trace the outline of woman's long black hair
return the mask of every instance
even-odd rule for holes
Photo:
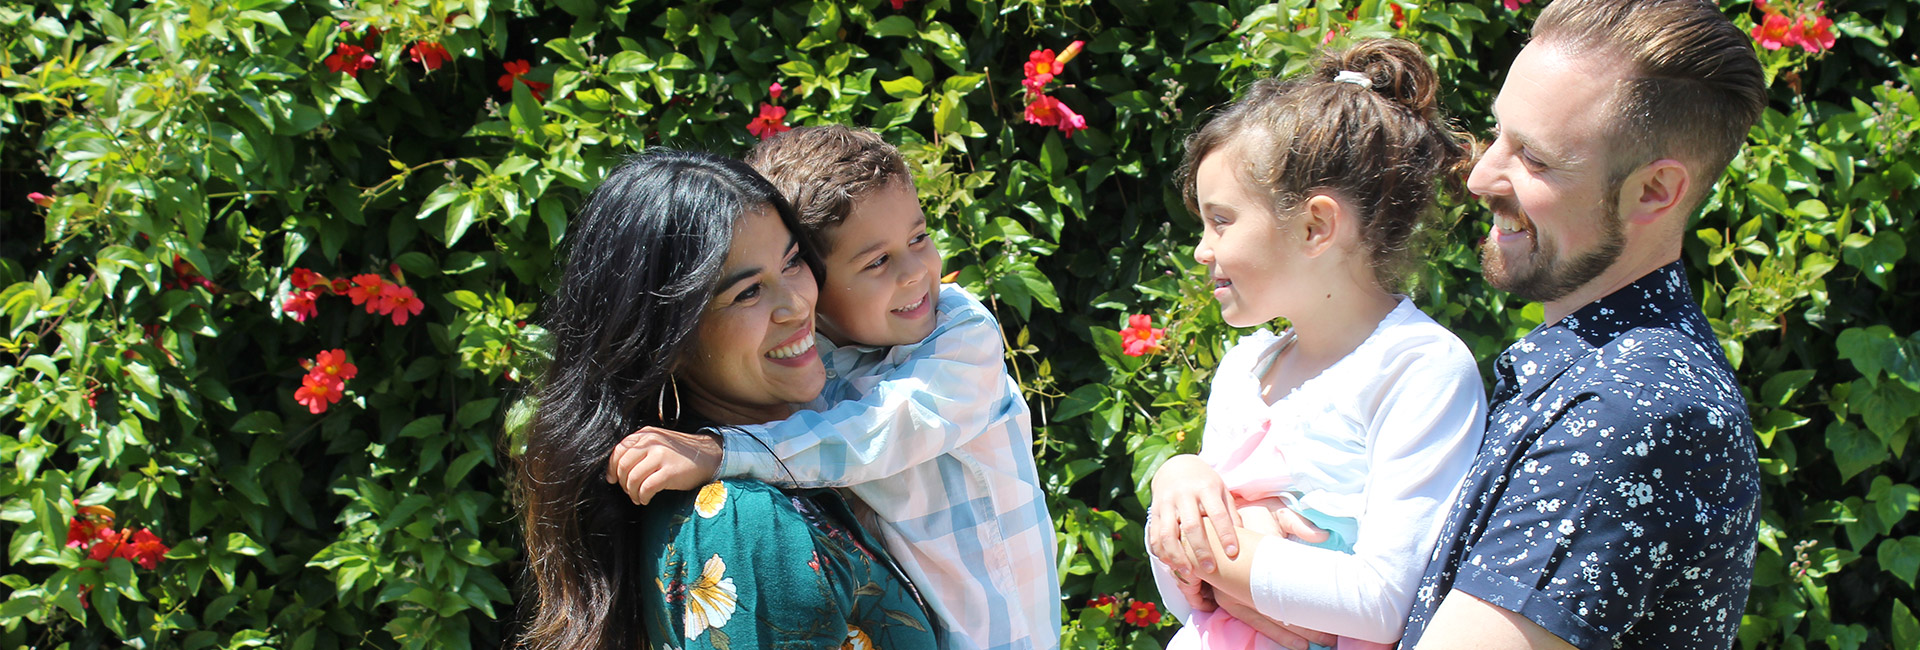
[[[690,431],[709,423],[697,413],[683,411],[667,387],[673,362],[680,357],[716,287],[738,216],[770,204],[792,233],[802,234],[793,210],[772,185],[744,163],[706,153],[653,149],[622,164],[589,196],[568,233],[567,261],[559,288],[546,305],[546,327],[551,332],[552,358],[535,389],[536,408],[516,478],[515,494],[522,514],[534,600],[521,644],[536,649],[628,649],[644,645],[639,595],[656,583],[638,563],[638,510],[618,487],[605,482],[606,463],[616,442],[644,425]],[[817,275],[820,268],[805,237],[800,237],[803,255]]]

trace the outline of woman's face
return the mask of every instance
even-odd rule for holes
[[[675,374],[682,380],[688,407],[722,424],[757,424],[785,418],[792,413],[792,404],[814,400],[825,385],[824,369],[814,346],[814,308],[817,292],[816,279],[801,256],[798,240],[770,206],[763,205],[736,218],[732,245],[720,274],[719,287],[704,312],[687,355],[679,364]]]

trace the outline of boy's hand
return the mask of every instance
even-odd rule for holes
[[[636,505],[645,505],[662,490],[692,490],[713,481],[721,460],[721,445],[717,435],[689,434],[653,427],[645,427],[629,435],[616,445],[610,456],[606,478],[608,482],[620,485]]]
[[[1229,557],[1237,557],[1238,551],[1235,529],[1240,523],[1239,514],[1233,506],[1234,499],[1217,472],[1195,455],[1183,454],[1168,459],[1152,478],[1154,519],[1148,533],[1148,549],[1166,564],[1176,577],[1184,581],[1190,578],[1194,567],[1186,562],[1189,548],[1200,572],[1213,573],[1216,565],[1202,527],[1209,520],[1219,538],[1223,552]]]

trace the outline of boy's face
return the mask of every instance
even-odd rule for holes
[[[935,324],[934,313],[938,298],[941,259],[929,233],[912,184],[904,179],[855,200],[850,214],[842,223],[823,231],[825,277],[817,306],[820,331],[837,345],[889,346],[919,342],[931,334]]]

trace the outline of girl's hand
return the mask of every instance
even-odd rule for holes
[[[1190,583],[1184,580],[1176,579],[1179,591],[1191,608],[1196,611],[1214,611],[1217,606],[1214,599],[1212,587],[1206,582],[1196,579]]]
[[[1191,575],[1196,566],[1188,564],[1189,552],[1201,572],[1210,573],[1216,571],[1211,549],[1202,527],[1209,521],[1219,538],[1222,550],[1229,558],[1238,556],[1235,528],[1240,525],[1239,512],[1233,507],[1234,499],[1217,472],[1195,455],[1183,454],[1168,459],[1159,469],[1152,480],[1154,516],[1148,534],[1148,549],[1164,563],[1182,583],[1197,580]]]
[[[1335,646],[1338,640],[1338,636],[1301,627],[1285,624],[1268,618],[1258,612],[1252,605],[1234,599],[1230,596],[1223,596],[1218,601],[1219,608],[1281,646],[1290,650],[1308,650],[1314,644],[1330,647]]]
[[[609,458],[606,480],[620,486],[636,505],[645,505],[662,490],[693,490],[713,481],[721,459],[721,447],[717,436],[689,434],[653,427],[645,427],[629,435],[616,445]]]
[[[1326,541],[1330,536],[1328,532],[1313,525],[1306,518],[1290,508],[1279,498],[1272,497],[1248,502],[1239,502],[1237,510],[1243,522],[1242,527],[1261,533],[1284,536],[1306,543],[1318,543]]]

